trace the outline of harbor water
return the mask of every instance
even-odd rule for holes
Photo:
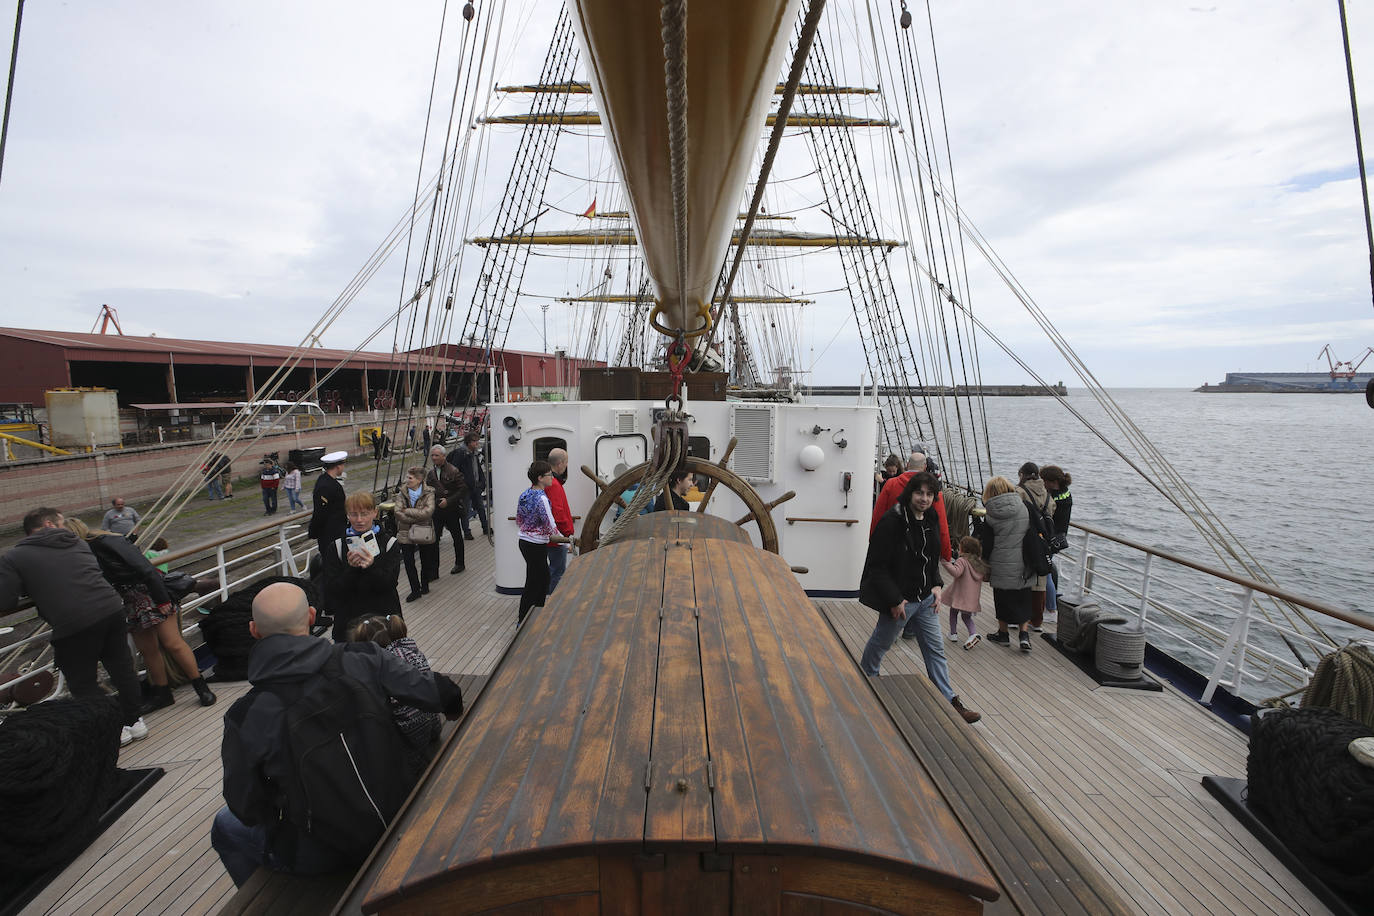
[[[1374,412],[1358,394],[1199,394],[1186,389],[1118,389],[1110,392],[1112,398],[1281,587],[1349,612],[1370,616],[1374,584],[1374,518],[1361,479],[1365,459],[1374,452]],[[1072,474],[1073,520],[1214,567],[1222,564],[1185,517],[1057,400],[1049,397],[985,398],[993,472],[1014,481],[1023,461],[1059,465]],[[1071,389],[1067,402],[1131,457],[1136,455],[1099,403],[1082,389]],[[1339,642],[1372,634],[1339,622],[1318,617],[1323,627]],[[1220,628],[1230,626],[1225,608],[1211,610],[1199,603],[1197,615]],[[1236,586],[1213,582],[1210,587],[1219,599],[1235,607]],[[1160,646],[1198,667],[1204,662],[1180,647]],[[1288,653],[1281,641],[1254,634],[1271,652]],[[950,461],[953,481],[960,482],[961,459]],[[853,403],[853,399],[817,398],[830,403]]]

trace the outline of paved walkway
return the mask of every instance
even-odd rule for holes
[[[163,534],[172,548],[202,542],[263,520],[265,513],[256,476],[240,476],[234,482],[233,497],[218,501],[210,501],[203,486],[171,523]],[[376,489],[395,481],[409,467],[424,463],[418,450],[407,454],[396,453],[378,463],[369,456],[349,458],[344,488],[349,491],[361,488]],[[22,539],[21,518],[3,520],[10,527],[0,537],[0,549],[6,549]],[[308,510],[311,506],[311,495],[317,475],[311,474],[303,479],[301,496]],[[77,514],[79,518],[92,527],[99,527],[104,510]],[[279,492],[278,515],[287,513],[287,502],[284,492]],[[239,469],[256,470],[256,464],[241,459],[237,464]],[[141,513],[152,507],[134,503],[133,507]]]

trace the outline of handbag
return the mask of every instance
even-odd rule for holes
[[[413,523],[406,534],[410,543],[416,545],[429,545],[435,543],[435,530],[432,521]]]
[[[173,601],[178,602],[189,595],[196,594],[198,590],[196,578],[187,573],[180,572],[163,573],[163,583]]]

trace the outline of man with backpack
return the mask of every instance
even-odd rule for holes
[[[316,613],[299,586],[282,581],[265,587],[254,600],[250,631],[256,641],[248,659],[248,678],[253,688],[226,713],[222,749],[224,807],[216,814],[210,838],[235,884],[242,887],[259,865],[290,873],[309,874],[357,870],[413,788],[406,776],[404,741],[389,710],[388,698],[428,711],[442,711],[452,720],[461,715],[463,704],[460,688],[444,675],[422,673],[371,641],[336,645],[308,635]]]

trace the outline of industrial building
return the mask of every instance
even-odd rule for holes
[[[253,400],[275,371],[291,361],[295,349],[290,346],[10,328],[0,328],[0,403],[43,405],[48,389],[102,387],[116,390],[119,408],[148,403],[164,405]],[[490,399],[488,364],[516,395],[536,396],[544,390],[574,390],[581,367],[602,364],[570,359],[563,355],[498,349],[488,361],[480,348],[448,344],[419,351],[384,353],[312,348],[288,376],[276,396],[294,400],[323,379],[317,400],[326,411],[400,407],[427,390],[430,405],[450,405]]]

